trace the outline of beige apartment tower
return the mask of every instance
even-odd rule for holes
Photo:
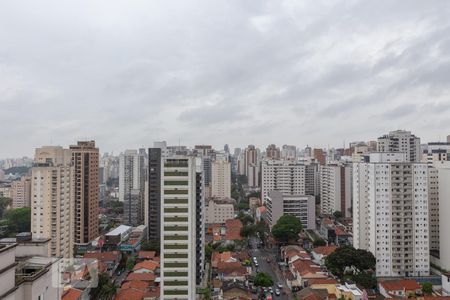
[[[24,176],[19,179],[21,180],[13,181],[11,185],[11,190],[12,206],[15,210],[17,208],[30,207],[31,203],[31,178],[28,176]]]
[[[229,161],[223,160],[217,160],[212,163],[211,168],[211,196],[219,198],[231,198],[231,165]]]
[[[98,237],[99,233],[98,225],[99,205],[99,150],[95,146],[95,141],[80,141],[75,145],[70,146],[72,164],[74,168],[74,244],[85,244]]]
[[[31,207],[32,211],[31,224],[31,229],[33,237],[38,238],[51,238],[49,255],[56,257],[63,257],[67,258],[72,257],[73,243],[73,169],[70,164],[70,150],[57,146],[49,146],[36,149],[35,154],[35,161],[32,169],[31,184]]]

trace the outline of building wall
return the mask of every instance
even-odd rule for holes
[[[61,153],[67,157],[70,157],[70,151],[61,147],[54,147],[53,151],[49,151],[49,146],[44,149],[37,149],[35,160],[40,163],[36,166],[32,168],[31,183],[31,198],[33,199],[31,205],[31,230],[34,238],[51,238],[50,249],[50,255],[57,257],[61,256],[67,258],[72,257],[74,238],[74,218],[75,214],[74,207],[74,169],[70,165],[67,160],[61,159]],[[41,159],[45,156],[45,160]]]
[[[221,204],[214,202],[216,201],[210,200],[206,209],[206,215],[205,213],[206,218],[205,222],[208,224],[212,224],[223,223],[230,219],[234,219],[234,208],[233,204]]]
[[[217,160],[212,162],[211,169],[212,170],[211,175],[211,196],[219,198],[231,198],[231,166],[230,162],[223,160]]]
[[[273,160],[263,160],[261,168],[261,196],[264,202],[270,191],[280,191],[284,195],[305,195],[305,165],[293,161]]]
[[[446,164],[438,169],[439,191],[439,208],[440,216],[439,220],[440,234],[440,261],[441,267],[445,269],[450,270],[450,240],[448,231],[447,231],[450,227],[450,218],[448,218],[446,214],[450,211],[450,165]]]
[[[295,216],[300,219],[304,229],[315,229],[315,199],[313,196],[297,195],[284,195],[278,191],[271,191],[266,199],[267,215],[270,227],[274,226],[277,222],[280,217],[284,215],[291,215]]]
[[[178,156],[168,158],[164,158],[161,173],[161,183],[162,187],[161,192],[161,253],[163,254],[161,258],[161,299],[195,299],[196,288],[197,236],[196,225],[197,209],[196,205],[197,190],[196,186],[197,184],[195,160],[194,157]]]
[[[353,203],[354,217],[353,240],[355,248],[365,249],[371,251],[377,259],[377,276],[424,276],[429,274],[429,244],[428,211],[428,176],[426,164],[406,163],[355,163],[353,171],[354,187]]]
[[[70,146],[72,157],[72,164],[74,168],[75,219],[74,220],[75,243],[81,244],[90,242],[99,236],[99,224],[98,220],[99,212],[99,181],[98,177],[99,159],[99,150],[95,146],[95,141],[82,141],[74,145]]]
[[[381,152],[400,152],[406,154],[406,161],[413,162],[421,162],[420,140],[421,139],[413,135],[409,131],[397,130],[398,131],[393,131],[388,134],[378,138],[377,149]]]
[[[11,189],[12,207],[15,208],[30,207],[31,203],[31,179],[29,176],[25,176],[20,179],[20,180],[12,182],[11,187]]]

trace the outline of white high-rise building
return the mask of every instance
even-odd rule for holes
[[[352,204],[352,179],[351,175],[352,169],[350,166],[333,165],[325,165],[319,167],[320,179],[320,205],[322,214],[332,214],[336,211],[340,211],[344,217],[351,217],[351,213],[350,208]]]
[[[119,201],[124,202],[124,223],[131,226],[136,226],[143,223],[143,202],[145,178],[145,157],[143,153],[140,153],[136,150],[126,150],[125,152],[120,154],[119,161]]]
[[[305,195],[305,166],[302,164],[294,161],[280,160],[263,160],[261,167],[261,195],[262,199],[266,199],[270,191],[280,191],[284,195]]]
[[[198,274],[202,265],[201,252],[203,248],[201,241],[203,239],[201,229],[205,222],[197,223],[203,218],[198,208],[204,201],[201,195],[202,184],[201,173],[197,173],[196,158],[185,156],[174,156],[163,158],[161,174],[161,248],[161,299],[196,299],[196,286],[199,282]]]
[[[430,264],[429,255],[429,218],[428,195],[428,178],[427,165],[422,163],[400,162],[388,162],[376,159],[372,154],[370,163],[353,163],[353,243],[355,248],[364,249],[373,253],[377,261],[376,266],[377,276],[424,276],[429,275]]]
[[[406,154],[406,161],[411,162],[420,162],[421,160],[420,139],[414,135],[409,131],[399,130],[395,130],[397,131],[392,131],[388,134],[378,138],[377,150],[381,152],[398,152]]]
[[[297,158],[297,150],[296,146],[292,145],[283,145],[282,147],[281,154],[281,158],[287,160],[296,160]]]
[[[447,270],[450,269],[450,241],[447,230],[450,228],[450,218],[448,218],[446,214],[450,209],[450,162],[446,161],[434,162],[434,167],[429,168],[430,195],[429,200],[430,214],[429,212],[430,222],[430,244],[431,254],[434,258],[434,262],[442,268]]]
[[[219,198],[231,198],[231,165],[229,161],[223,160],[217,160],[211,163],[211,196]]]
[[[36,149],[35,158],[35,164],[32,169],[31,182],[31,230],[34,238],[51,238],[50,247],[50,255],[54,257],[63,257],[67,258],[72,257],[74,238],[74,217],[75,213],[74,206],[74,191],[73,180],[74,170],[70,163],[71,157],[71,151],[58,146],[54,147],[50,146]]]

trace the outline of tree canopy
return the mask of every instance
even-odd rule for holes
[[[269,287],[273,285],[274,283],[274,282],[271,276],[266,273],[262,272],[258,272],[254,280],[254,285],[256,286],[265,287]]]
[[[356,249],[351,246],[345,246],[338,248],[325,258],[325,264],[329,271],[341,278],[347,278],[367,288],[372,288],[376,287],[376,279],[371,272],[375,270],[376,260],[372,253],[368,251],[360,249]],[[357,270],[355,274],[346,275],[344,274],[347,267],[353,267]]]
[[[31,208],[27,207],[22,208],[14,209],[8,211],[5,215],[5,218],[9,227],[8,231],[11,233],[30,232],[31,230]]]
[[[356,249],[351,246],[345,246],[337,248],[332,254],[327,256],[325,263],[328,269],[334,274],[340,276],[344,274],[346,267],[350,267],[354,266],[358,270],[362,271],[375,269],[376,260],[372,253],[368,251],[360,249]]]
[[[290,240],[298,239],[298,236],[302,229],[302,225],[300,220],[296,217],[291,215],[282,215],[272,229],[272,234],[277,241],[282,243],[286,243]]]
[[[432,283],[428,282],[425,282],[421,284],[422,288],[422,292],[427,295],[431,295],[433,291],[433,290],[432,286],[433,287]]]

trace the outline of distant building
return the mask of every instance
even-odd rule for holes
[[[231,166],[230,162],[223,160],[217,160],[211,163],[211,196],[219,198],[231,198]]]
[[[274,144],[270,144],[266,149],[266,158],[271,159],[277,159],[277,160],[281,158],[281,153],[279,148]]]
[[[294,161],[276,160],[262,160],[261,187],[261,196],[264,202],[270,191],[280,191],[284,195],[305,195],[305,166],[302,164]]]
[[[351,217],[352,195],[352,167],[334,164],[330,165],[320,166],[320,196],[321,214],[332,214],[336,211],[340,211],[345,217]]]
[[[23,176],[20,180],[13,181],[11,184],[11,189],[12,207],[15,208],[30,207],[31,205],[31,177],[27,176]]]
[[[323,149],[317,148],[316,147],[313,151],[313,156],[320,165],[325,165],[326,163],[326,157],[324,152]]]
[[[136,150],[127,150],[119,156],[119,201],[123,202],[124,208],[124,223],[131,226],[136,226],[143,223],[143,206],[145,182],[145,158],[144,154],[140,153]]]
[[[75,213],[74,226],[75,238],[74,243],[81,244],[88,243],[99,235],[98,217],[99,215],[99,182],[98,178],[99,158],[99,150],[95,145],[95,141],[80,141],[75,145],[70,146],[72,157],[72,165],[74,168],[74,192],[75,196],[74,203]]]
[[[74,174],[74,169],[71,164],[71,151],[58,146],[45,146],[47,147],[37,148],[35,152],[35,164],[32,169],[31,176],[31,197],[33,201],[31,204],[31,231],[34,237],[40,239],[51,239],[49,255],[56,257],[61,257],[68,258],[73,256],[74,232],[73,223],[76,213],[80,211],[73,208],[75,192],[73,188]]]
[[[300,219],[304,229],[315,229],[315,200],[313,196],[297,195],[283,195],[282,192],[276,191],[270,191],[266,198],[267,218],[271,227],[275,225],[279,218],[284,215],[292,215]]]
[[[260,167],[257,165],[252,165],[248,166],[247,174],[248,184],[249,188],[253,189],[261,187],[260,186]]]
[[[205,223],[208,224],[220,224],[224,223],[228,220],[234,218],[234,205],[231,203],[224,203],[216,202],[212,200],[208,201],[208,205],[205,209]]]
[[[406,161],[411,162],[421,162],[420,139],[414,135],[409,131],[399,130],[395,130],[397,131],[392,131],[387,134],[383,136],[378,138],[378,144],[377,142],[378,151],[383,152],[398,152],[406,154]]]
[[[292,145],[283,145],[282,147],[281,154],[281,158],[287,160],[296,160],[297,158],[297,150],[296,146]]]

